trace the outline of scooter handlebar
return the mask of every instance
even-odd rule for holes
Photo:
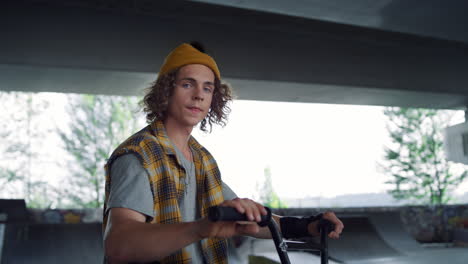
[[[322,232],[326,234],[327,235],[332,232],[335,228],[335,225],[331,222],[328,220],[322,218],[322,219],[319,220],[318,227],[319,232],[322,233]]]
[[[213,206],[208,209],[208,219],[214,222],[219,221],[249,221],[246,215],[238,212],[237,209],[231,207],[217,206]],[[272,216],[270,208],[266,207],[264,208],[268,211],[267,215],[261,215],[261,221],[256,223],[258,224],[258,225],[262,227],[267,226],[270,221]]]

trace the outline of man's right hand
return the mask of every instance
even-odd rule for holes
[[[245,214],[250,221],[249,223],[243,222],[242,223],[238,222],[225,221],[213,222],[206,218],[201,219],[198,223],[200,228],[198,234],[201,240],[202,239],[210,237],[227,238],[237,235],[247,235],[254,236],[260,231],[260,227],[255,223],[261,221],[261,215],[267,215],[268,213],[266,209],[260,204],[245,198],[243,199],[237,198],[235,199],[225,201],[218,206],[230,207],[235,208],[240,213]]]

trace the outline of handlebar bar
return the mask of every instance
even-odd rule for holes
[[[282,236],[276,223],[272,218],[271,208],[265,207],[268,213],[261,216],[261,221],[256,223],[261,227],[268,226],[275,244],[276,249],[280,258],[282,264],[291,264],[287,253],[288,243],[284,242]],[[209,220],[214,222],[219,221],[249,221],[246,215],[238,212],[237,209],[230,207],[214,206],[209,208],[208,215]],[[322,264],[328,263],[328,246],[327,235],[334,230],[334,225],[329,221],[325,219],[320,219],[318,225],[320,236],[321,245],[315,249],[320,250],[321,260]]]
[[[235,208],[229,207],[216,206],[212,206],[211,208],[210,206],[208,213],[208,217],[211,221],[215,222],[218,221],[249,221],[246,215],[238,212]],[[271,211],[268,207],[264,207],[267,211],[267,215],[261,215],[261,221],[256,223],[258,224],[258,225],[262,227],[267,226],[270,221],[272,216]]]

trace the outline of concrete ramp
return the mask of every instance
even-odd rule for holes
[[[425,249],[422,251],[415,252],[414,254],[398,256],[399,257],[380,258],[361,260],[345,262],[348,264],[440,264],[444,263],[453,264],[468,264],[468,248],[442,248],[440,249]]]
[[[368,259],[397,257],[401,255],[401,253],[387,243],[380,235],[367,216],[346,216],[341,218],[345,226],[344,232],[338,240],[329,239],[329,255],[335,259],[344,262]]]
[[[356,261],[387,258],[393,258],[402,256],[402,253],[394,248],[384,239],[381,236],[371,221],[370,217],[366,215],[346,215],[340,217],[345,226],[345,230],[339,240],[335,240],[329,239],[329,255],[332,261],[330,263],[340,262],[345,263]],[[277,261],[279,261],[272,241],[266,240],[258,240],[253,243],[251,255],[262,256]],[[316,252],[294,252],[291,248],[288,252],[289,256],[294,256],[295,262],[291,263],[320,263]],[[378,221],[384,221],[377,217]]]
[[[464,264],[468,263],[468,249],[464,248],[441,248],[429,249],[422,246],[407,233],[400,218],[399,212],[376,212],[360,216],[354,216],[342,217],[345,227],[344,232],[339,240],[330,240],[330,256],[344,263],[353,264],[369,264],[373,263],[380,264],[427,264],[438,263]]]
[[[5,226],[4,235],[4,241],[1,264],[33,263],[44,264],[67,263],[102,263],[103,257],[103,248],[101,230],[101,224],[97,223],[89,224],[17,224],[11,223]]]
[[[389,245],[393,248],[401,253],[406,254],[412,254],[416,252],[423,251],[424,249],[419,242],[416,241],[405,229],[402,222],[399,212],[383,212],[379,213],[370,213],[368,216],[370,221],[380,237]]]
[[[429,249],[422,246],[407,233],[400,218],[399,212],[378,212],[361,215],[348,214],[340,216],[345,226],[343,233],[339,240],[335,240],[329,239],[329,247],[330,263],[365,264],[433,264],[437,263],[468,264],[468,248],[443,248]],[[252,247],[251,255],[262,256],[272,260],[279,261],[274,248],[272,241],[255,241]],[[293,252],[289,249],[288,253],[291,257],[292,263],[296,264],[303,263],[320,263],[318,257],[306,252]]]

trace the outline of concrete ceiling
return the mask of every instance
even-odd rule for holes
[[[413,1],[403,0],[355,0],[351,1],[345,0],[290,0],[286,2],[282,0],[256,0],[242,1],[226,0],[222,1],[216,0],[197,0],[197,2],[209,3],[278,14],[352,25],[389,31],[405,33],[429,37],[468,43],[468,17],[466,13],[468,9],[468,0],[452,0],[448,1],[436,0]]]
[[[98,1],[76,0],[2,1],[0,12],[0,90],[42,91],[129,95],[142,95],[142,89],[155,79],[159,67],[166,54],[179,43],[194,40],[202,41],[220,66],[224,79],[231,83],[240,99],[281,101],[448,108],[464,108],[468,103],[468,35],[468,18],[463,12],[468,9],[468,1],[439,1],[371,0],[340,1],[336,0],[272,1],[200,1],[102,0]]]

